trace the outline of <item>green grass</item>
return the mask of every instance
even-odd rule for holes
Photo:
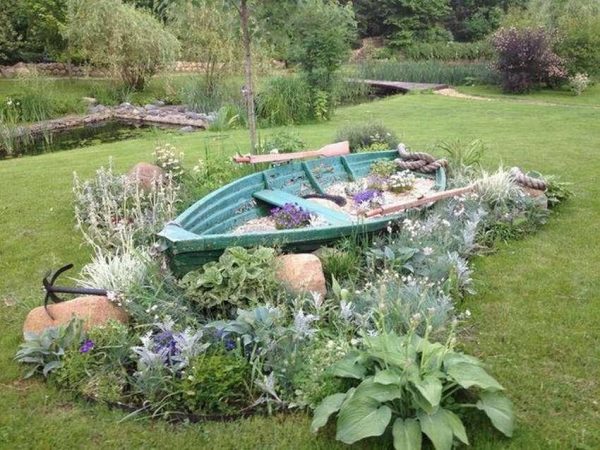
[[[546,89],[538,90],[526,95],[517,95],[503,94],[500,87],[487,85],[477,86],[463,86],[456,88],[460,92],[466,94],[477,96],[515,100],[526,102],[539,102],[555,104],[578,106],[595,106],[600,107],[600,84],[594,84],[580,96],[576,96],[566,87],[552,90]]]
[[[410,95],[340,109],[332,122],[293,128],[312,148],[331,141],[337,128],[352,122],[379,120],[397,131],[402,140],[418,150],[441,140],[481,138],[490,148],[485,162],[558,174],[572,182],[576,196],[552,217],[550,223],[537,234],[501,247],[496,254],[477,258],[474,264],[479,293],[462,304],[474,314],[465,347],[484,359],[515,402],[519,426],[512,441],[503,438],[486,426],[468,428],[473,449],[595,449],[600,447],[600,277],[600,188],[597,175],[600,171],[600,110],[595,108],[551,107],[508,100],[485,102],[431,95]],[[133,141],[0,162],[0,329],[0,448],[146,448],[309,449],[345,449],[332,439],[332,430],[315,438],[308,430],[309,419],[302,415],[279,415],[272,418],[254,418],[233,423],[171,426],[161,422],[118,422],[125,414],[79,403],[41,382],[19,380],[22,369],[11,360],[21,339],[20,330],[27,307],[41,302],[40,279],[46,270],[73,261],[79,269],[90,257],[73,228],[70,187],[73,169],[86,178],[112,155],[116,166],[124,171],[139,160],[150,160],[155,138],[148,137]],[[203,154],[205,133],[177,136],[169,140],[185,153],[188,165]],[[228,153],[246,149],[246,133],[240,130],[229,133],[225,143]]]

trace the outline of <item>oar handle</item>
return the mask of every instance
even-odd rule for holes
[[[408,202],[394,204],[383,206],[367,212],[364,216],[370,217],[387,214],[421,206],[425,204],[432,203],[444,199],[462,195],[471,192],[474,188],[473,184],[468,186],[460,188],[453,189],[422,197],[418,199]]]

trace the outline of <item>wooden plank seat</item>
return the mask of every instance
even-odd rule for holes
[[[280,207],[289,203],[295,204],[312,214],[317,214],[327,221],[332,225],[340,226],[345,225],[352,225],[353,221],[351,217],[343,212],[337,211],[327,207],[281,190],[275,190],[265,189],[252,194],[254,198],[275,206]]]

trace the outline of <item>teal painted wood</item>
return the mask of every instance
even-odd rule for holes
[[[297,205],[307,211],[311,213],[319,215],[329,222],[332,225],[351,225],[353,222],[352,218],[348,215],[344,213],[336,211],[316,203],[288,193],[284,191],[276,190],[261,190],[253,194],[254,198],[261,200],[272,205],[280,207],[288,203],[292,203]]]
[[[352,181],[367,175],[373,162],[382,159],[394,159],[398,157],[397,151],[392,151],[358,153],[345,156],[317,159],[304,162],[293,162],[268,169],[239,179],[211,193],[198,201],[173,221],[166,225],[159,235],[173,270],[177,275],[181,275],[219,257],[226,248],[237,245],[247,247],[260,245],[277,246],[294,251],[313,250],[343,237],[364,233],[371,233],[385,228],[390,221],[400,218],[404,213],[369,219],[359,219],[303,199],[303,195],[320,193],[319,188],[324,189],[336,181]],[[330,223],[326,226],[289,230],[250,233],[242,235],[232,234],[232,230],[248,220],[268,215],[272,205],[280,206],[287,202],[296,203],[314,213],[319,214]],[[437,190],[446,190],[445,170],[441,169],[434,175],[415,174],[435,179]]]

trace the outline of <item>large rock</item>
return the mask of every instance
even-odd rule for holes
[[[128,320],[128,314],[122,309],[103,296],[87,296],[60,303],[48,305],[48,309],[54,318],[50,317],[43,306],[38,307],[31,310],[27,317],[23,326],[23,333],[40,333],[49,328],[67,324],[74,316],[84,321],[84,328],[87,329],[105,324],[111,320],[126,323]]]
[[[153,164],[142,162],[140,162],[131,169],[128,174],[129,179],[139,184],[143,189],[149,189],[158,183],[165,179],[165,173],[163,169]]]
[[[545,196],[545,191],[539,190],[524,186],[525,187],[520,187],[526,195],[533,199],[538,206],[543,209],[548,209],[548,199],[546,195]]]
[[[286,287],[292,294],[300,294],[313,292],[317,292],[324,296],[326,295],[326,283],[321,262],[318,257],[312,254],[291,254],[277,257],[277,269],[276,276]]]

